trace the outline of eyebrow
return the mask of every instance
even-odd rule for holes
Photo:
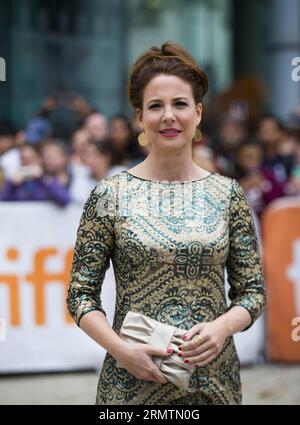
[[[176,101],[180,100],[184,100],[188,101],[188,99],[184,97],[177,97],[172,100]],[[147,103],[150,104],[152,102],[159,102],[162,100],[160,99],[152,99]]]

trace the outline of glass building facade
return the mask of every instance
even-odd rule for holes
[[[0,118],[9,117],[20,127],[38,110],[43,99],[55,90],[64,88],[84,96],[88,102],[108,116],[121,112],[130,112],[127,97],[127,83],[130,67],[139,54],[153,45],[159,45],[168,40],[179,42],[188,49],[208,74],[210,84],[208,97],[227,88],[234,79],[244,74],[251,74],[260,78],[269,85],[271,93],[271,105],[277,114],[285,114],[300,101],[300,85],[291,80],[291,59],[300,55],[300,0],[253,0],[249,2],[238,0],[20,0],[0,0],[0,56],[6,60],[6,82],[0,82]]]
[[[99,0],[51,0],[0,0],[0,56],[5,58],[7,66],[7,81],[0,86],[0,116],[10,118],[19,125],[24,125],[28,118],[35,114],[45,96],[60,88],[71,90],[85,97],[93,106],[109,116],[115,113],[130,111],[127,98],[127,83],[130,67],[140,53],[153,45],[159,45],[168,40],[179,42],[190,51],[209,74],[211,93],[226,86],[232,80],[231,4],[230,0]]]

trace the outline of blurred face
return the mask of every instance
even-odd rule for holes
[[[145,132],[146,136],[151,144],[151,148],[167,151],[173,149],[181,149],[191,145],[195,133],[196,127],[201,121],[202,103],[195,104],[191,85],[177,76],[160,74],[152,79],[145,88],[143,99],[143,110],[136,110],[138,127]]]
[[[36,165],[40,165],[41,161],[41,156],[30,146],[23,146],[20,151],[21,162],[23,166]]]
[[[222,145],[230,149],[234,148],[240,145],[242,142],[246,137],[246,129],[241,125],[237,123],[230,122],[223,125],[220,131],[220,137]]]
[[[271,145],[276,143],[280,140],[283,135],[281,130],[278,126],[277,121],[271,118],[267,118],[262,121],[261,122],[259,126],[258,133],[258,138],[263,144],[267,145]]]
[[[237,161],[240,166],[245,170],[246,170],[250,171],[258,168],[261,167],[262,163],[262,153],[260,147],[251,145],[247,146],[245,145],[239,152],[237,157]]]
[[[109,166],[110,158],[108,155],[103,154],[100,152],[98,150],[93,144],[89,144],[87,147],[85,157],[85,161],[86,163],[89,167],[94,175],[96,176],[99,174],[103,173],[104,169],[106,171],[107,167]]]
[[[88,117],[85,126],[86,129],[91,133],[92,137],[96,140],[101,140],[107,136],[108,130],[108,126],[106,118],[102,115],[98,113],[95,113]]]
[[[127,123],[122,119],[118,118],[114,118],[111,123],[111,137],[115,147],[123,147],[127,145],[130,134]]]
[[[60,172],[65,171],[68,163],[68,159],[64,152],[60,149],[60,147],[54,145],[44,146],[42,157],[43,157],[43,162],[45,169],[46,172],[50,174],[55,174]]]
[[[76,131],[73,136],[72,143],[73,152],[81,157],[83,156],[89,142],[90,136],[89,132],[86,130],[83,129]]]
[[[201,167],[210,172],[212,172],[216,171],[215,164],[214,165],[213,151],[208,147],[200,144],[193,146],[193,159],[196,164]]]

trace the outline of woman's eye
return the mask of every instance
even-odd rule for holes
[[[181,101],[177,102],[176,101],[176,106],[186,106],[188,105],[184,102]]]
[[[151,109],[156,108],[161,106],[158,104],[154,104],[150,106],[149,109]]]

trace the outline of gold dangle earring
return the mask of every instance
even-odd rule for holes
[[[198,128],[200,127],[196,127],[196,129],[194,137],[195,142],[200,142],[202,138],[202,133],[200,129]]]
[[[138,137],[138,141],[141,146],[146,146],[148,144],[148,140],[144,132],[143,132],[141,133],[140,133]]]

